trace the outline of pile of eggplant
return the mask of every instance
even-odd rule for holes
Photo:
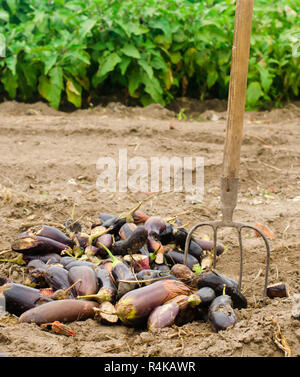
[[[117,323],[150,330],[174,326],[180,326],[192,321],[208,321],[215,332],[234,326],[237,320],[234,309],[247,308],[247,300],[239,290],[237,282],[212,268],[213,242],[198,238],[192,238],[189,249],[187,264],[184,264],[184,249],[188,230],[182,226],[177,217],[166,219],[159,216],[148,215],[140,210],[141,203],[130,211],[115,215],[101,212],[87,232],[83,232],[81,223],[68,218],[61,228],[45,225],[32,227],[20,235],[11,243],[11,250],[18,253],[18,257],[11,260],[23,265],[26,273],[22,284],[0,276],[0,296],[4,299],[6,312],[19,317],[19,322],[33,323],[40,325],[59,322],[64,323],[92,318],[101,323],[111,325]],[[225,247],[218,242],[216,251],[217,255],[221,255]]]

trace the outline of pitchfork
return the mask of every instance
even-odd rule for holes
[[[223,161],[223,167],[221,179],[221,204],[222,220],[218,221],[211,221],[198,223],[191,229],[186,239],[184,255],[184,264],[187,264],[187,258],[189,247],[193,232],[198,228],[204,226],[212,226],[214,234],[213,263],[213,269],[216,265],[217,233],[218,229],[222,227],[229,227],[237,229],[240,253],[240,262],[239,289],[241,289],[243,269],[243,249],[241,231],[245,228],[249,228],[254,230],[261,235],[265,243],[267,251],[263,304],[265,303],[268,281],[270,250],[268,240],[262,231],[256,227],[246,223],[234,222],[232,219],[234,210],[237,203],[237,199],[239,179],[240,155],[242,141],[243,123],[247,83],[248,67],[253,9],[253,0],[237,0],[235,15],[234,35],[232,53],[229,91],[228,100],[228,111]]]

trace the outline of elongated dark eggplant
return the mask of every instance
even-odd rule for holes
[[[199,274],[197,278],[197,282],[198,288],[205,287],[211,287],[215,292],[217,296],[222,295],[225,285],[225,293],[229,295],[232,299],[233,303],[233,307],[239,309],[247,307],[247,300],[243,294],[238,290],[237,283],[232,279],[228,278],[216,270],[204,272]]]
[[[95,315],[94,318],[96,320],[102,324],[109,325],[115,324],[117,323],[119,319],[116,313],[115,307],[112,303],[108,301],[105,301],[100,304],[98,308],[94,308]]]
[[[188,234],[188,231],[183,228],[174,228],[173,232],[176,245],[180,247],[183,252],[185,249],[185,245]],[[200,245],[196,242],[194,238],[192,236],[190,243],[188,251],[190,255],[195,256],[193,257],[197,258],[199,262],[200,260],[203,255],[203,251]]]
[[[204,250],[210,251],[213,250],[214,244],[214,242],[209,240],[204,240],[200,238],[195,238],[195,240],[201,247]],[[217,256],[221,255],[224,251],[225,249],[222,243],[217,242],[216,249],[216,254]]]
[[[74,242],[64,233],[55,227],[46,225],[40,225],[42,226],[38,226],[30,228],[27,231],[29,235],[34,235],[52,239],[58,242],[69,246],[72,247],[74,246]]]
[[[11,314],[19,316],[24,312],[39,305],[52,301],[52,299],[42,294],[39,289],[32,288],[22,284],[13,283],[9,283],[0,287],[0,293],[4,295],[5,301],[5,310]]]
[[[54,321],[67,322],[77,321],[84,320],[94,317],[94,312],[93,308],[98,307],[98,303],[94,301],[71,299],[66,299],[64,300],[54,300],[39,306],[26,311],[20,316],[19,321],[21,323],[34,323],[38,324],[54,322]]]
[[[172,265],[179,264],[184,264],[184,253],[178,250],[174,250],[170,248],[168,250],[164,255],[167,262],[168,263]],[[190,254],[188,254],[187,257],[187,265],[192,271],[194,266],[198,266],[199,264],[199,262],[197,258]]]
[[[160,233],[164,231],[166,228],[167,224],[165,220],[162,217],[158,216],[150,216],[144,224],[144,226],[148,232],[149,236],[150,236],[156,239],[159,237]]]
[[[120,300],[116,304],[116,312],[121,321],[126,325],[133,326],[140,325],[146,322],[149,315],[154,308],[163,304],[174,297],[183,294],[188,295],[191,293],[189,288],[184,284],[177,280],[162,280],[146,286],[134,289],[122,296]]]
[[[60,262],[63,266],[64,267],[68,264],[74,261],[78,261],[77,260],[75,257],[67,256],[62,256]]]
[[[45,272],[45,279],[49,287],[51,288],[55,291],[61,289],[68,289],[71,285],[68,278],[68,272],[65,268],[56,266],[50,266]],[[75,294],[73,290],[72,295],[74,295]]]
[[[24,282],[24,284],[30,287],[37,288],[44,288],[48,287],[48,284],[45,278],[46,269],[49,267],[45,264],[45,266],[37,267],[33,269],[28,273],[26,278]]]
[[[158,280],[164,280],[169,279],[178,280],[177,278],[168,272],[166,272],[158,270],[152,270],[148,269],[150,270],[143,270],[137,273],[136,277],[142,285],[148,285],[153,283]]]
[[[114,282],[110,273],[106,270],[102,269],[99,269],[95,271],[99,287],[100,287],[99,291],[95,294],[94,294],[79,296],[76,298],[81,299],[94,300],[98,302],[99,303],[106,302],[104,301],[114,302],[117,294],[117,288]]]
[[[141,248],[146,242],[148,236],[148,232],[147,231],[143,226],[138,226],[126,240],[122,240],[118,241],[113,245],[112,244],[111,250],[114,255],[119,255],[134,254],[138,253]]]
[[[203,287],[194,293],[199,296],[201,300],[201,302],[199,305],[200,308],[207,307],[211,304],[211,303],[216,297],[216,295],[215,290],[209,287]]]
[[[35,260],[38,259],[47,264],[61,263],[61,258],[62,258],[59,254],[55,253],[45,254],[32,254],[34,255],[28,254],[27,253],[22,255],[23,260],[28,264],[31,260]]]
[[[210,323],[213,330],[217,332],[221,330],[225,330],[230,327],[232,327],[237,323],[237,319],[232,306],[232,301],[230,297],[226,295],[222,295],[215,298],[210,305],[208,315],[208,319]]]
[[[55,253],[60,254],[67,246],[64,244],[51,239],[40,236],[29,236],[27,237],[19,238],[14,241],[11,246],[12,250],[24,254],[44,254]]]
[[[179,311],[175,319],[174,324],[177,326],[181,326],[187,323],[191,322],[197,318],[197,310],[201,302],[201,300],[199,296],[192,294],[188,296],[183,295],[176,297],[173,299],[169,301],[171,302],[175,302],[177,303],[179,307]]]
[[[95,294],[98,290],[98,283],[96,275],[95,270],[88,266],[75,266],[68,270],[68,275],[69,283],[72,284],[79,280],[81,281],[75,285],[74,290],[76,295],[78,296]]]
[[[120,236],[122,240],[124,240],[128,239],[137,228],[137,225],[133,223],[126,223],[120,228],[119,232],[119,236]]]

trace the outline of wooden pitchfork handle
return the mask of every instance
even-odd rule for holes
[[[233,211],[237,202],[238,182],[239,178],[240,156],[243,133],[243,122],[247,85],[248,67],[250,44],[252,23],[253,7],[254,0],[237,0],[236,5],[233,45],[232,52],[229,91],[228,100],[227,123],[225,141],[221,182],[221,200],[223,219],[227,222],[232,221]]]

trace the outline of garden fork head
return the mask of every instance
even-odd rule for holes
[[[222,216],[222,220],[218,221],[212,221],[200,222],[193,227],[188,234],[185,245],[184,264],[187,264],[187,257],[190,243],[194,232],[197,229],[204,226],[210,226],[213,230],[213,238],[214,242],[213,253],[213,268],[216,268],[217,244],[217,233],[219,228],[229,227],[237,230],[239,245],[240,262],[239,283],[239,290],[241,290],[243,270],[243,248],[241,231],[245,228],[249,228],[260,234],[264,241],[267,253],[266,260],[266,264],[265,279],[263,297],[263,304],[265,304],[266,295],[268,283],[270,252],[270,247],[267,238],[261,230],[254,226],[247,223],[235,222],[232,220],[233,212],[237,203],[238,183],[238,179],[226,179],[222,177],[221,180],[221,196]]]
[[[249,54],[252,23],[253,5],[254,0],[236,0],[236,6],[234,32],[231,63],[230,82],[228,100],[228,112],[223,160],[223,171],[221,179],[221,198],[222,220],[209,222],[202,222],[197,224],[192,228],[187,237],[185,247],[184,263],[187,264],[187,256],[192,235],[195,230],[202,226],[212,226],[214,233],[214,247],[213,252],[214,260],[213,265],[215,269],[216,257],[217,230],[222,227],[229,227],[237,229],[240,251],[240,265],[239,288],[241,288],[242,278],[243,254],[241,231],[245,228],[249,228],[254,230],[260,234],[265,243],[267,251],[267,255],[265,281],[263,302],[265,303],[269,266],[270,249],[268,241],[262,231],[251,225],[237,222],[233,222],[232,217],[237,201],[240,161],[240,154],[242,141],[243,127],[243,119],[245,104],[247,84]]]

